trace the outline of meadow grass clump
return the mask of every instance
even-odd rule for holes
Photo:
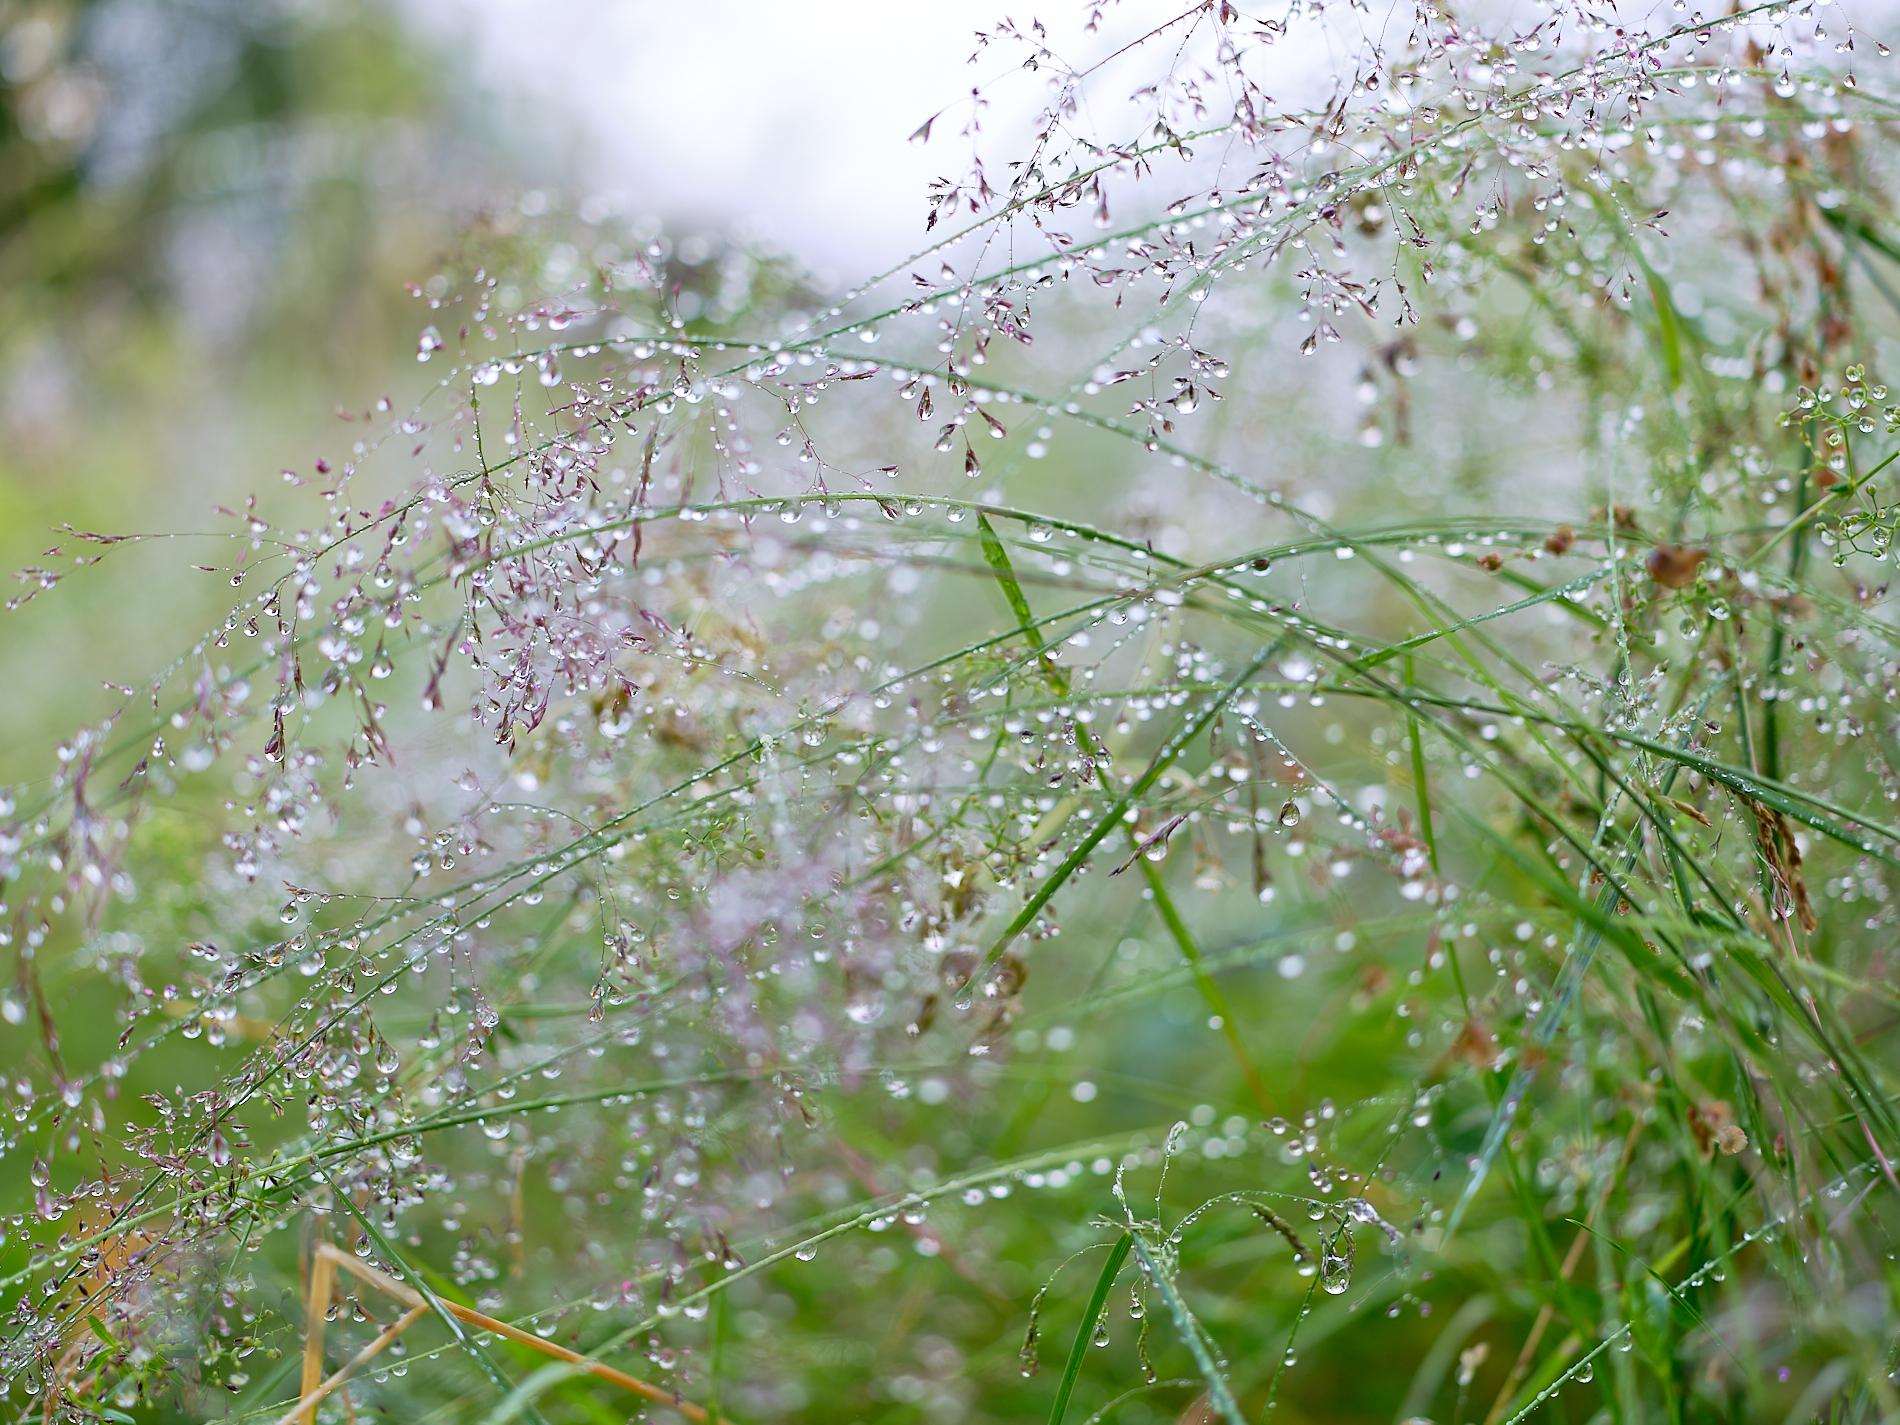
[[[416,293],[423,395],[358,413],[340,449],[234,517],[230,616],[59,748],[48,779],[9,795],[4,836],[11,1042],[4,1399],[48,1419],[779,1420],[1883,1420],[1900,1417],[1895,1300],[1895,637],[1885,616],[1900,405],[1880,380],[1900,261],[1889,204],[1895,107],[1838,7],[1798,3],[1620,21],[1562,3],[1515,27],[1446,11],[1208,5],[1156,15],[1103,6],[1071,38],[1007,23],[982,35],[978,60],[1049,93],[1034,131],[999,161],[977,96],[917,132],[972,151],[928,196],[929,248],[841,294],[737,247],[649,238],[608,217],[498,215]],[[118,537],[74,532],[32,579],[40,591]]]

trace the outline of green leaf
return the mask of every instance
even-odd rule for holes
[[[1048,1418],[1048,1425],[1060,1425],[1066,1410],[1093,1335],[1117,1276],[1131,1249],[1132,1237],[1125,1233],[1112,1247],[1095,1284],[1087,1309],[1078,1327]]]
[[[1657,314],[1660,351],[1669,388],[1673,390],[1681,385],[1684,367],[1682,348],[1682,324],[1666,284],[1656,272],[1644,263],[1644,271],[1651,298]]]

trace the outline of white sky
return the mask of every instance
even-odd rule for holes
[[[586,146],[578,163],[580,181],[628,199],[631,209],[724,227],[750,225],[807,263],[850,279],[922,247],[926,185],[934,175],[961,172],[968,153],[959,109],[926,146],[907,141],[920,122],[1012,63],[994,50],[971,67],[975,30],[999,18],[1000,0],[856,0],[615,3],[581,0],[416,0],[426,22],[474,51],[483,82],[559,123],[575,124]],[[1001,87],[985,124],[994,133],[1026,121],[1044,94],[1036,77],[1020,74]]]

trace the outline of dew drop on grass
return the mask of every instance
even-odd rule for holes
[[[1354,1249],[1350,1229],[1343,1226],[1330,1236],[1323,1238],[1319,1268],[1321,1289],[1331,1295],[1341,1295],[1351,1288],[1354,1263]]]

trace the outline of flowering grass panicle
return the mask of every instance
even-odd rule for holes
[[[1900,272],[1884,50],[1836,5],[1796,0],[1730,10],[1210,4],[1098,5],[1066,28],[1006,21],[978,35],[975,73],[999,75],[916,129],[952,170],[926,196],[924,249],[835,293],[776,258],[605,214],[498,211],[414,294],[421,396],[383,399],[229,521],[230,615],[59,748],[48,780],[7,794],[1,838],[13,1040],[4,1151],[26,1169],[7,1228],[0,1399],[51,1419],[408,1419],[1103,1420],[1896,1419],[1894,935],[1896,638],[1886,605],[1900,408],[1878,377]],[[21,599],[97,562],[126,536],[68,530]],[[1041,86],[1027,135],[983,122],[1004,85]]]

